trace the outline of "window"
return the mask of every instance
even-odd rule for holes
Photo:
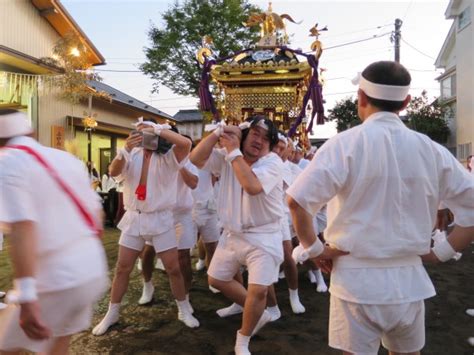
[[[462,30],[465,27],[471,23],[471,9],[469,5],[468,7],[461,12],[458,17],[458,31]]]
[[[460,144],[459,143],[457,151],[458,155],[457,159],[462,161],[467,159],[468,156],[472,155],[472,143],[467,143],[463,144]]]
[[[454,74],[442,79],[441,84],[441,99],[446,100],[456,96],[456,74]]]

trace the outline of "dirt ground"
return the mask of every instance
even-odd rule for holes
[[[141,293],[141,279],[139,273],[136,269],[132,275],[129,290],[124,299],[120,322],[101,338],[91,335],[90,330],[74,336],[71,354],[232,354],[235,334],[240,325],[241,317],[237,315],[227,319],[221,319],[215,313],[216,309],[229,305],[228,301],[221,295],[212,294],[207,287],[205,272],[195,272],[191,298],[195,313],[201,324],[197,330],[189,329],[177,320],[177,313],[165,274],[157,270],[153,277],[155,288],[154,302],[148,306],[138,306],[137,302]],[[469,336],[474,336],[474,319],[465,314],[465,309],[469,307],[474,308],[474,246],[470,246],[459,262],[451,261],[443,265],[427,268],[439,295],[426,301],[427,340],[423,354],[446,354],[455,355],[474,354],[474,348],[469,345],[466,340]],[[327,333],[329,294],[319,294],[305,276],[305,272],[300,270],[300,297],[306,308],[306,313],[299,315],[292,314],[289,304],[286,284],[285,280],[281,280],[276,287],[282,316],[279,320],[266,326],[251,342],[250,349],[254,354],[339,354],[327,346]],[[117,242],[119,234],[117,230],[109,229],[105,233],[104,244],[107,251],[110,270],[113,270],[117,255]],[[0,290],[8,289],[11,285],[11,268],[7,258],[7,253],[3,251],[0,255]],[[108,294],[99,304],[94,315],[93,324],[97,323],[106,312],[108,301]],[[388,354],[383,349],[378,354]]]

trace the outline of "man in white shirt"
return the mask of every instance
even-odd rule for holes
[[[188,139],[172,131],[168,125],[161,125],[148,121],[139,121],[137,125],[138,134],[133,132],[127,139],[125,147],[120,150],[110,166],[111,175],[123,181],[124,187],[124,204],[126,211],[118,226],[122,233],[119,242],[119,254],[111,292],[111,298],[108,311],[104,318],[93,330],[93,335],[103,335],[109,327],[118,321],[120,304],[128,286],[130,274],[139,255],[143,249],[147,241],[152,243],[157,255],[162,261],[169,278],[170,286],[178,308],[178,318],[187,326],[193,328],[200,326],[198,320],[192,316],[190,303],[186,300],[185,286],[178,259],[177,244],[172,211],[176,203],[177,183],[178,174],[189,154],[191,143]],[[146,134],[154,134],[174,145],[165,154],[142,146]]]
[[[450,236],[451,240],[436,251],[444,261],[458,247],[453,241],[464,240],[474,233],[474,180],[447,150],[423,135],[408,129],[398,117],[398,112],[406,107],[410,99],[408,92],[411,79],[407,70],[398,63],[385,61],[370,64],[358,79],[358,112],[363,124],[332,137],[319,149],[310,165],[287,191],[294,224],[302,246],[295,255],[297,259],[316,258],[325,261],[318,264],[327,269],[329,259],[340,253],[332,247],[351,253],[334,259],[330,289],[331,294],[329,332],[329,345],[346,353],[365,354],[377,354],[381,342],[393,354],[418,354],[424,345],[424,299],[435,296],[435,290],[422,264],[420,256],[430,251],[431,232],[434,225],[439,202],[443,201],[454,213],[457,224]],[[311,221],[313,215],[326,203],[328,207],[328,225],[325,236],[331,247],[325,246],[316,238]]]
[[[206,169],[220,176],[220,189],[217,202],[217,210],[224,230],[208,271],[210,285],[218,289],[227,297],[244,308],[243,313],[242,327],[237,333],[235,351],[237,355],[249,354],[248,345],[251,335],[255,334],[264,324],[271,320],[271,316],[265,309],[268,287],[278,280],[279,266],[283,259],[282,242],[280,227],[280,220],[283,216],[282,203],[282,160],[270,150],[278,143],[278,132],[271,121],[262,116],[255,116],[242,124],[241,130],[235,126],[220,126],[194,149],[191,155],[191,160],[197,167]],[[248,291],[240,283],[233,279],[242,264],[247,266],[249,276]],[[218,140],[223,149],[214,149]]]
[[[173,217],[177,243],[179,263],[185,286],[186,299],[189,303],[189,293],[192,281],[192,273],[190,249],[196,244],[197,234],[192,214],[193,198],[191,194],[191,190],[196,188],[198,181],[197,170],[195,166],[188,160],[180,170],[177,179],[177,192],[176,203],[173,209]],[[142,265],[142,272],[144,279],[144,284],[141,298],[138,303],[142,305],[150,303],[153,299],[154,287],[151,279],[154,266],[153,262],[156,254],[153,248],[152,243],[147,241],[145,249],[142,255],[143,260]],[[157,260],[161,263],[161,258]]]
[[[9,239],[11,259],[14,273],[14,290],[7,294],[8,307],[0,312],[0,352],[18,352],[27,351],[52,354],[67,354],[71,336],[86,329],[90,326],[94,303],[101,297],[107,286],[107,268],[104,250],[98,235],[102,225],[100,218],[102,207],[98,195],[91,189],[89,178],[82,162],[66,152],[42,146],[29,136],[33,133],[25,113],[13,110],[0,110],[0,227]]]
[[[281,203],[283,203],[284,216],[281,220],[281,227],[283,239],[282,243],[284,254],[284,259],[282,266],[289,290],[289,297],[292,310],[295,314],[305,313],[305,309],[300,301],[298,291],[298,273],[297,266],[292,256],[293,246],[292,241],[293,237],[290,228],[291,217],[286,200],[286,195]],[[283,190],[285,191],[294,181],[301,171],[296,165],[288,160],[288,156],[292,153],[293,147],[290,139],[285,136],[283,132],[279,132],[279,140],[278,144],[274,146],[273,151],[282,159],[283,165]],[[281,315],[277,302],[275,291],[273,285],[269,292],[269,300],[267,309],[272,315],[272,319],[278,319]]]
[[[210,262],[215,251],[220,235],[219,225],[216,207],[214,185],[213,181],[214,177],[210,172],[202,169],[198,169],[198,186],[192,192],[194,201],[193,212],[193,218],[205,250],[205,259],[200,259],[196,265],[196,269],[199,270],[205,266],[209,267]]]

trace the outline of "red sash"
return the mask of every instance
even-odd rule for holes
[[[35,158],[45,169],[49,174],[56,182],[71,200],[78,210],[82,218],[89,228],[93,230],[97,237],[101,238],[102,234],[102,228],[96,225],[96,223],[94,219],[68,185],[64,182],[56,171],[49,165],[47,161],[42,158],[36,151],[31,148],[27,146],[21,145],[9,145],[5,148],[17,149],[25,152],[29,154]]]

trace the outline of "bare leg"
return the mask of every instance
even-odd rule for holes
[[[247,295],[247,291],[244,286],[240,282],[235,280],[227,281],[223,281],[215,279],[210,276],[208,278],[209,285],[213,286],[222,292],[227,298],[241,306],[244,306],[246,297]]]
[[[198,243],[197,242],[198,248],[198,255],[199,259],[204,260],[205,260],[206,256],[206,250],[203,243],[202,238],[203,237],[199,236]]]
[[[267,301],[266,303],[267,307],[273,307],[278,306],[274,285],[272,285],[268,287]]]
[[[111,303],[120,303],[128,287],[130,274],[132,271],[135,263],[140,253],[141,252],[119,245],[119,254],[114,277],[112,284],[111,297]]]
[[[188,249],[179,249],[178,252],[180,269],[184,280],[185,289],[185,293],[188,294],[191,287],[192,281],[192,274],[191,261],[190,250]]]
[[[293,247],[291,241],[283,241],[284,259],[283,264],[283,268],[289,289],[295,290],[298,289],[298,275],[296,263],[292,257],[292,253]]]
[[[169,280],[171,291],[175,299],[179,301],[185,301],[185,289],[183,277],[182,275],[178,258],[178,252],[176,248],[173,248],[168,250],[161,252],[157,254],[161,259],[165,267]]]
[[[51,348],[48,353],[48,355],[66,355],[70,352],[68,352],[71,336],[72,337],[71,335],[67,336],[64,336],[56,338]]]
[[[264,311],[267,297],[268,287],[263,285],[249,284],[248,289],[247,297],[245,301],[244,310],[241,329],[239,331],[242,335],[246,336],[250,336],[254,330]]]
[[[217,246],[217,242],[212,242],[210,243],[203,243],[205,248],[206,254],[206,266],[209,267],[211,261]]]
[[[144,281],[147,282],[151,281],[153,271],[154,267],[155,252],[154,247],[149,245],[145,245],[145,247],[141,254],[142,264],[142,273]]]
[[[109,328],[119,320],[119,310],[121,301],[128,287],[130,274],[132,270],[140,252],[120,245],[119,248],[119,254],[112,286],[111,294],[111,298],[108,311],[100,323],[96,326],[94,328],[92,332],[95,335],[103,335]]]

